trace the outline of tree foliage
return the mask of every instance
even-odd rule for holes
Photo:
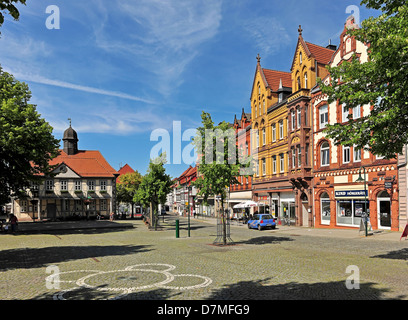
[[[197,134],[193,139],[193,144],[199,157],[199,164],[197,169],[198,175],[197,180],[191,183],[199,190],[197,194],[203,196],[205,203],[210,196],[220,196],[222,209],[221,213],[223,224],[223,243],[226,244],[226,229],[223,203],[226,198],[227,189],[231,184],[239,182],[236,177],[240,175],[240,170],[242,166],[238,160],[238,151],[236,147],[236,138],[235,131],[224,121],[215,126],[210,114],[203,111],[201,116],[202,120],[202,126],[197,129]]]
[[[165,173],[164,163],[165,155],[161,155],[161,157],[151,160],[150,161],[147,173],[143,178],[136,193],[134,197],[134,202],[142,203],[145,207],[151,205],[151,219],[154,215],[154,226],[157,230],[157,214],[158,204],[163,204],[166,200],[167,195],[171,192],[171,188],[172,182],[170,175]]]
[[[0,28],[4,22],[4,13],[6,13],[6,12],[12,16],[15,20],[19,19],[20,14],[15,4],[20,3],[25,5],[26,4],[26,0],[0,0]]]
[[[366,104],[373,106],[370,113],[362,115],[360,119],[352,120],[345,124],[329,124],[326,130],[328,137],[333,139],[336,144],[353,145],[357,147],[388,158],[393,158],[397,153],[401,153],[404,145],[408,143],[408,5],[405,0],[363,0],[360,4],[365,4],[368,8],[381,9],[383,14],[376,18],[372,17],[362,22],[361,28],[348,30],[348,34],[368,45],[368,62],[361,64],[356,54],[350,61],[329,69],[331,76],[331,84],[326,86],[320,81],[322,92],[328,95],[329,103],[337,100],[341,103],[346,103],[350,108]]]
[[[59,140],[55,139],[52,133],[52,127],[41,116],[37,111],[35,105],[28,103],[31,97],[31,93],[27,85],[15,79],[11,74],[5,72],[0,68],[0,178],[0,203],[6,202],[10,195],[17,194],[22,190],[29,187],[31,181],[38,182],[40,177],[39,174],[50,174],[55,166],[49,166],[49,161],[59,154]]]
[[[129,173],[120,176],[118,179],[119,180],[117,184],[116,191],[117,201],[125,203],[132,204],[132,208],[135,203],[134,198],[141,183],[143,176],[137,171]],[[133,209],[132,211],[132,219],[133,217]]]

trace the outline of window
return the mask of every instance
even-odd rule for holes
[[[357,119],[361,117],[361,109],[359,104],[358,106],[354,107],[353,108],[353,119]]]
[[[298,160],[298,167],[301,167],[301,146],[299,145],[297,146]]]
[[[301,109],[299,108],[297,108],[297,128],[300,128],[301,126]]]
[[[259,164],[257,160],[255,166],[256,172],[256,176],[259,176]]]
[[[101,199],[100,202],[100,210],[102,211],[106,211],[107,209],[107,200],[105,199]]]
[[[256,147],[259,148],[259,132],[256,128]]]
[[[319,108],[320,128],[319,126],[320,130],[321,129],[325,128],[328,123],[328,107],[329,106],[325,105]]]
[[[264,127],[262,130],[262,144],[265,145],[266,143],[266,131]]]
[[[79,191],[82,190],[81,183],[81,181],[75,181],[75,191]]]
[[[75,200],[75,211],[81,211],[82,209],[82,200]]]
[[[357,149],[354,145],[353,150],[354,151],[353,154],[354,154],[353,159],[354,162],[360,162],[361,160],[361,149]]]
[[[283,173],[284,171],[284,155],[282,152],[280,155],[280,172]]]
[[[280,120],[279,123],[279,139],[283,139],[284,134],[283,121],[284,120]]]
[[[305,108],[305,112],[304,117],[305,121],[304,119],[305,123],[305,126],[308,126],[308,107],[306,104]]]
[[[343,104],[342,107],[342,122],[346,122],[348,121],[349,111],[349,107],[345,104]]]
[[[88,190],[95,190],[95,181],[91,180],[87,182],[88,186]]]
[[[305,88],[308,88],[308,82],[307,73],[305,73],[304,76],[304,80]]]
[[[265,106],[265,100],[263,100],[263,113],[265,114],[266,113]]]
[[[69,211],[70,209],[69,204],[69,200],[67,199],[63,199],[62,202],[62,211]]]
[[[261,116],[261,103],[259,103],[259,107],[258,112],[259,112],[259,116]]]
[[[349,163],[350,161],[350,147],[348,146],[343,146],[343,163]]]
[[[68,184],[67,180],[61,180],[60,183],[60,190],[63,191],[67,191],[68,189]]]
[[[100,190],[102,191],[106,191],[107,181],[105,180],[101,180],[100,183]]]
[[[300,52],[299,55],[299,63],[302,64],[302,52]]]
[[[264,157],[262,160],[262,173],[264,177],[266,174],[266,160]]]
[[[329,196],[325,191],[321,196],[321,222],[324,224],[329,224],[330,222],[330,200]]]
[[[323,142],[321,146],[321,166],[328,166],[330,164],[329,157],[329,143],[327,142]]]
[[[298,77],[297,80],[298,90],[302,89],[301,88],[301,84],[300,77]]]
[[[281,91],[278,96],[278,103],[282,102],[283,98],[283,94]]]
[[[295,168],[296,166],[296,157],[295,148],[293,147],[291,148],[292,160],[292,168]]]
[[[54,187],[53,182],[53,180],[46,180],[46,190],[48,191],[52,191]]]
[[[296,123],[295,112],[293,109],[291,112],[292,130],[295,130],[296,128]]]
[[[277,161],[276,156],[274,156],[272,157],[273,163],[273,174],[276,174],[277,170]]]
[[[272,124],[272,141],[275,142],[276,140],[276,124]]]
[[[21,200],[20,203],[20,211],[21,213],[26,212],[27,212],[27,201],[25,200]]]
[[[305,151],[305,165],[308,165],[309,163],[308,159],[309,157],[309,144],[306,144]]]

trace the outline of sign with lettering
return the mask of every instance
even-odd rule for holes
[[[335,191],[335,197],[352,197],[361,196],[363,197],[368,195],[368,194],[367,190],[348,190],[346,191]]]
[[[385,181],[384,183],[384,187],[387,189],[392,189],[393,183],[392,181]]]

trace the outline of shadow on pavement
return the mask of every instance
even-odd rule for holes
[[[285,284],[269,285],[264,284],[271,278],[263,280],[255,281],[244,281],[229,285],[219,290],[214,291],[208,300],[274,300],[364,300],[368,299],[373,300],[381,300],[386,299],[383,294],[392,290],[386,289],[381,289],[377,288],[375,283],[366,283],[360,284],[360,289],[347,289],[344,281],[340,281],[321,283],[301,283],[293,282]],[[392,300],[401,299],[406,299],[406,296],[400,296]]]
[[[23,248],[4,250],[0,251],[0,271],[14,269],[31,268],[35,268],[47,266],[51,264],[74,260],[91,258],[95,259],[106,256],[118,256],[144,252],[152,250],[145,245],[137,246],[129,245],[125,246],[121,245],[122,246],[60,246],[40,248]]]

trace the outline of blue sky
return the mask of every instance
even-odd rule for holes
[[[8,15],[1,29],[0,48],[0,63],[3,69],[28,84],[32,93],[31,103],[36,103],[38,112],[53,126],[55,138],[61,139],[63,132],[69,125],[68,118],[72,118],[72,126],[78,133],[80,149],[99,150],[116,170],[126,163],[143,174],[147,170],[151,149],[159,142],[150,140],[151,131],[161,128],[167,130],[172,138],[173,121],[181,121],[182,131],[200,126],[202,110],[209,112],[216,123],[224,120],[232,122],[236,113],[239,117],[243,109],[250,111],[250,93],[256,65],[256,55],[260,54],[262,67],[289,72],[298,36],[298,26],[302,25],[304,40],[326,47],[330,38],[337,45],[345,21],[351,12],[346,12],[347,7],[354,5],[359,8],[360,21],[379,13],[359,6],[359,1],[233,0],[65,0],[28,0],[26,6],[19,5],[20,21],[15,21]],[[52,15],[45,10],[50,4],[59,7],[60,29],[48,29],[45,21]],[[165,166],[172,177],[178,177],[189,164],[172,164],[173,154],[170,148],[170,163]],[[182,142],[183,149],[189,142]]]

